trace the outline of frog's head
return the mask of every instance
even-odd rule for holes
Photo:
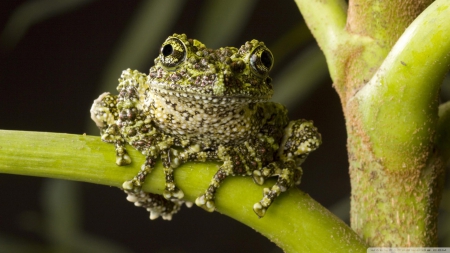
[[[273,56],[269,49],[261,42],[254,40],[247,42],[238,49],[233,47],[220,48],[215,50],[206,48],[200,41],[187,38],[185,34],[173,34],[162,44],[159,56],[155,60],[155,65],[150,68],[148,83],[152,92],[170,93],[184,97],[188,96],[214,98],[240,98],[256,102],[269,100],[273,93],[273,89],[269,72],[274,64]]]

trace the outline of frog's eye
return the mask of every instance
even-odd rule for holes
[[[273,66],[274,60],[273,56],[269,49],[268,49],[264,46],[259,46],[251,53],[250,58],[250,64],[252,68],[258,75],[263,76],[267,75]]]
[[[169,67],[169,68],[177,66],[179,64],[185,60],[186,54],[186,48],[183,42],[176,38],[172,37],[171,37],[165,41],[162,45],[160,51],[160,56],[161,62],[165,67]]]

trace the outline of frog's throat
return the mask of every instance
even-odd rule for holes
[[[195,142],[203,143],[207,146],[211,147],[216,145],[213,143],[227,143],[231,140],[236,141],[240,141],[251,136],[255,136],[260,130],[260,124],[255,124],[255,116],[257,113],[257,107],[255,103],[249,102],[249,98],[220,97],[220,98],[198,96],[198,100],[194,97],[189,97],[182,92],[178,97],[175,93],[170,94],[152,92],[146,98],[144,105],[153,121],[158,128],[165,133]]]

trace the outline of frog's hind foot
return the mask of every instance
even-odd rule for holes
[[[253,208],[255,212],[259,217],[263,217],[275,198],[278,197],[281,192],[284,192],[292,186],[300,183],[302,172],[300,165],[306,158],[308,154],[318,148],[321,143],[321,136],[316,127],[314,127],[313,122],[301,119],[302,120],[292,120],[284,130],[284,135],[279,149],[278,156],[279,160],[269,164],[262,169],[253,171],[253,181],[261,186],[267,178],[278,175],[278,179],[275,185],[273,185],[271,189],[267,188],[264,189],[263,199],[259,202],[254,204]]]
[[[134,193],[128,192],[127,200],[134,203],[135,206],[140,206],[146,209],[150,214],[149,218],[152,220],[156,219],[161,216],[164,220],[171,220],[173,215],[178,212],[180,208],[184,201],[180,200],[167,200],[161,195],[150,193],[146,193],[142,191],[138,191],[140,192]]]
[[[320,146],[322,142],[321,135],[313,124],[313,121],[304,120],[304,119],[290,121],[288,125],[284,131],[284,135],[279,152],[279,156],[282,160],[286,160],[290,159],[295,158],[298,166],[305,160],[309,153],[315,150]]]
[[[301,168],[296,165],[295,161],[291,160],[285,161],[287,162],[278,161],[271,163],[267,166],[259,170],[253,172],[253,178],[255,182],[260,185],[264,183],[265,179],[274,176],[278,176],[277,182],[270,188],[264,188],[263,192],[263,196],[262,200],[254,204],[253,209],[256,214],[261,218],[265,215],[266,211],[277,197],[283,192],[287,191],[291,187],[299,182],[302,174]]]

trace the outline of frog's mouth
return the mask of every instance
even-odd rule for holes
[[[202,100],[207,103],[219,103],[223,104],[228,103],[251,103],[262,102],[270,100],[272,93],[266,94],[261,93],[263,92],[257,92],[246,90],[246,92],[239,91],[235,92],[231,91],[225,91],[220,87],[214,87],[210,88],[202,87],[191,86],[187,87],[179,86],[170,86],[166,84],[162,84],[157,82],[152,82],[149,88],[151,93],[155,94],[159,94],[161,96],[172,96],[177,97],[184,100],[194,100],[192,101]]]
[[[233,94],[227,95],[225,94],[221,96],[212,94],[201,94],[184,91],[182,91],[157,87],[150,87],[151,93],[156,94],[163,97],[176,97],[183,100],[196,101],[202,101],[201,103],[225,104],[244,103],[254,103],[267,101],[271,98],[267,96],[265,97],[257,97],[247,96],[243,94]]]

